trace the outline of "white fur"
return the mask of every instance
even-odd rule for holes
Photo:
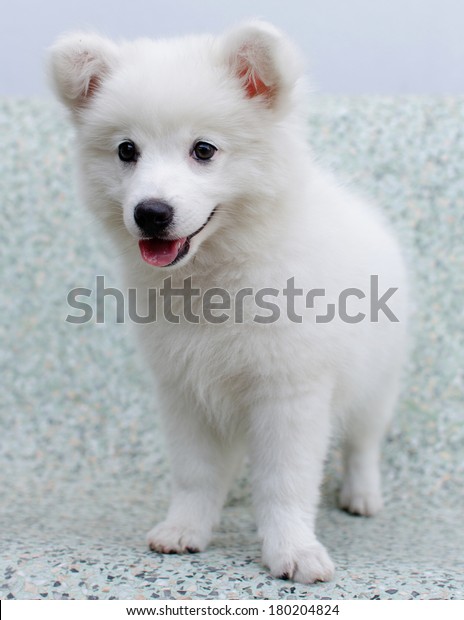
[[[382,505],[379,468],[380,445],[396,399],[405,338],[405,274],[398,246],[381,217],[368,205],[339,186],[316,166],[306,144],[306,111],[300,59],[289,42],[271,26],[252,21],[220,37],[202,37],[114,44],[95,35],[77,34],[62,38],[51,51],[51,73],[58,96],[71,110],[77,130],[82,189],[87,203],[103,220],[121,251],[126,285],[137,288],[140,299],[170,274],[176,286],[189,276],[202,291],[219,286],[234,294],[243,287],[273,287],[282,291],[291,276],[297,286],[327,289],[326,301],[315,299],[320,310],[346,287],[369,288],[369,275],[379,275],[380,288],[399,287],[390,306],[401,322],[394,324],[381,315],[378,323],[314,322],[314,312],[297,306],[306,316],[300,325],[285,318],[265,327],[251,321],[255,306],[248,302],[243,323],[220,325],[158,322],[140,327],[140,345],[158,381],[173,477],[172,501],[166,519],[147,535],[151,549],[164,552],[206,549],[230,484],[245,451],[249,454],[257,522],[263,542],[263,560],[273,574],[306,583],[332,578],[334,567],[326,551],[315,537],[314,528],[324,461],[336,417],[346,431],[345,450],[346,470],[340,497],[342,508],[364,515],[374,514]],[[136,204],[147,197],[165,201],[175,207],[175,235],[182,238],[201,227],[218,204],[214,217],[194,239],[188,256],[173,268],[155,268],[141,261],[136,238],[140,236],[132,214]],[[196,139],[208,140],[219,148],[215,158],[205,167],[188,155]],[[116,154],[119,142],[131,138],[143,154],[135,166],[123,167]],[[249,94],[261,84],[266,91]]]

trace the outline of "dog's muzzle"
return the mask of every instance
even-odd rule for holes
[[[186,256],[190,249],[190,241],[203,230],[216,212],[217,207],[215,207],[204,224],[189,236],[176,239],[169,239],[164,237],[173,218],[173,208],[165,203],[150,200],[138,204],[134,212],[134,218],[144,237],[139,240],[139,248],[143,260],[149,264],[158,267],[165,267],[174,265]]]

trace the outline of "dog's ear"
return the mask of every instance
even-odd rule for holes
[[[258,97],[269,107],[277,109],[284,104],[297,80],[301,76],[303,63],[296,49],[276,28],[266,22],[258,21],[250,21],[225,34],[222,40],[222,50],[225,59],[233,74],[241,81],[243,89],[247,97],[251,99]]]
[[[118,47],[109,40],[94,34],[76,33],[60,38],[49,51],[48,67],[52,86],[63,103],[74,112],[86,106],[97,91],[103,81],[111,72],[118,62]]]

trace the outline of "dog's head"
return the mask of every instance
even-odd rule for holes
[[[50,72],[56,93],[70,110],[77,130],[80,170],[86,199],[114,229],[123,229],[126,236],[139,245],[142,258],[151,265],[163,267],[185,264],[218,228],[236,225],[254,217],[258,204],[271,203],[275,198],[284,165],[292,156],[283,128],[294,108],[294,89],[301,71],[299,59],[290,43],[270,25],[260,22],[249,22],[220,37],[197,37],[156,41],[143,39],[130,43],[116,44],[97,35],[73,34],[60,39],[50,52]]]

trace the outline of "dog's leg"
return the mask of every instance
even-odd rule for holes
[[[368,436],[364,433],[357,437],[352,436],[344,443],[344,475],[339,500],[339,504],[341,508],[352,514],[364,516],[372,516],[379,512],[383,506],[379,465],[380,459],[380,450],[381,436]]]
[[[344,475],[339,500],[340,507],[353,514],[365,516],[371,516],[377,513],[383,506],[381,487],[380,467],[381,445],[387,428],[392,416],[398,392],[398,380],[396,376],[392,381],[384,381],[382,392],[376,391],[375,402],[367,402],[350,415],[346,425],[346,430],[343,449],[344,453]]]
[[[239,464],[241,453],[233,441],[224,440],[208,425],[203,417],[188,403],[174,403],[166,410],[165,427],[171,465],[172,481],[172,495],[166,519],[153,528],[148,534],[147,538],[150,549],[163,553],[175,553],[196,552],[204,550],[210,541],[213,527],[218,524],[221,510],[227,494],[228,488]]]
[[[263,540],[263,561],[276,577],[287,578],[304,583],[330,580],[334,572],[334,566],[324,547],[316,539],[314,528],[324,461],[329,441],[331,386],[321,384],[313,387],[311,393],[283,398],[274,391],[252,411],[250,429],[251,459],[253,482],[253,493],[259,532]]]

